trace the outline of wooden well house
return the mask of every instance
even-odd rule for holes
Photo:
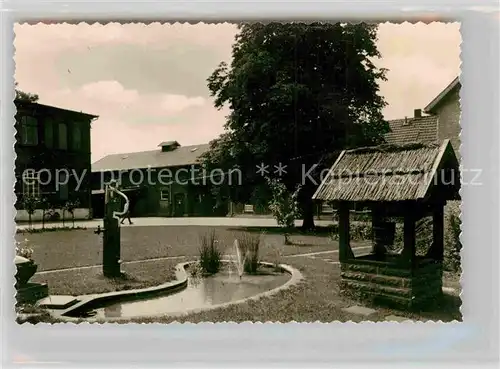
[[[410,308],[425,305],[442,294],[442,267],[444,247],[444,206],[448,200],[459,200],[460,177],[458,160],[448,139],[441,144],[427,145],[417,143],[400,146],[386,145],[348,150],[342,152],[313,196],[314,199],[331,203],[338,212],[339,224],[339,257],[341,265],[341,291],[375,302],[395,303],[401,307]],[[350,245],[350,210],[354,205],[371,209],[373,250],[367,255],[355,256]],[[432,239],[422,255],[416,252],[416,223],[425,217],[432,219]],[[402,246],[398,251],[393,247],[397,223],[403,223]]]

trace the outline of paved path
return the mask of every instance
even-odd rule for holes
[[[215,217],[181,217],[177,218],[147,217],[142,218],[132,218],[133,225],[128,225],[126,220],[123,227],[146,226],[215,226],[238,227],[277,227],[276,221],[271,218]],[[94,220],[89,220],[75,221],[75,226],[90,228],[96,228],[99,224],[102,228],[103,222],[101,218]],[[323,220],[315,220],[315,225],[324,226],[331,225],[333,221]],[[45,227],[63,227],[62,222],[52,223],[45,223]],[[27,224],[17,225],[17,229],[24,229],[29,228]],[[42,223],[35,223],[32,228],[42,228]],[[67,221],[65,224],[66,227],[72,225],[72,221]],[[300,220],[296,221],[297,226],[301,225],[302,221]]]

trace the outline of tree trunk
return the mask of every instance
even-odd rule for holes
[[[311,230],[315,228],[314,219],[314,206],[312,198],[307,199],[307,198],[302,199],[301,207],[303,219],[302,228],[304,230]]]

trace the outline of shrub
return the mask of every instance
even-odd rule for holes
[[[244,262],[244,271],[249,274],[255,274],[257,271],[260,262],[259,257],[259,251],[261,239],[261,236],[247,233],[243,233],[238,239],[239,246],[241,251]]]
[[[26,239],[22,242],[18,241],[16,241],[16,255],[19,256],[23,257],[32,260],[33,250],[30,246],[30,243],[28,239]]]
[[[350,241],[372,240],[372,227],[371,223],[364,223],[358,222],[360,223],[351,223],[349,228],[350,236]],[[338,225],[334,225],[333,230],[331,234],[331,239],[335,240],[339,240],[338,231]]]
[[[444,257],[444,268],[449,271],[454,272],[458,272],[461,267],[461,258],[460,254],[462,247],[460,239],[461,229],[461,221],[459,216],[455,214],[451,214],[449,220],[449,231],[446,238],[445,242]]]
[[[205,234],[200,237],[201,246],[199,252],[200,265],[204,273],[211,274],[217,273],[220,269],[221,264],[222,254],[218,246],[218,241],[214,230],[213,230]]]
[[[415,245],[416,255],[420,256],[424,256],[427,252],[433,243],[433,218],[430,216],[421,219],[416,222],[415,231],[416,236]]]
[[[284,230],[285,244],[290,244],[289,235],[290,230],[294,227],[296,218],[298,217],[300,213],[297,198],[301,188],[299,185],[293,193],[289,192],[283,183],[277,180],[267,178],[267,182],[270,188],[272,196],[269,202],[269,208],[273,216],[276,220],[279,226],[281,226]]]

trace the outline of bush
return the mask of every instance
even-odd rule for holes
[[[448,271],[454,272],[458,272],[461,268],[461,258],[460,254],[462,247],[460,239],[461,229],[461,221],[459,216],[451,213],[449,220],[449,232],[445,240],[444,259],[444,269]]]
[[[349,228],[350,234],[350,241],[372,240],[372,224],[367,222],[368,223],[363,223],[351,223]],[[333,230],[331,234],[331,239],[336,240],[339,238],[338,233],[338,225],[334,225]]]
[[[417,256],[425,256],[432,245],[434,240],[433,235],[433,216],[429,216],[421,219],[416,222],[415,231],[416,238],[415,243],[415,252]]]
[[[277,180],[267,178],[267,183],[270,188],[272,196],[269,202],[269,208],[278,225],[284,229],[284,242],[286,245],[291,244],[289,237],[289,233],[292,228],[294,228],[295,220],[300,216],[299,205],[297,199],[301,187],[297,186],[296,190],[292,193],[289,192],[284,184]]]
[[[211,274],[217,273],[220,269],[221,265],[222,253],[218,246],[218,241],[216,238],[215,231],[213,230],[200,237],[201,246],[199,252],[200,265],[204,273]]]
[[[259,251],[261,239],[261,236],[247,233],[243,233],[238,239],[238,243],[240,248],[244,262],[244,271],[249,274],[255,274],[257,271],[260,262],[259,257]]]

